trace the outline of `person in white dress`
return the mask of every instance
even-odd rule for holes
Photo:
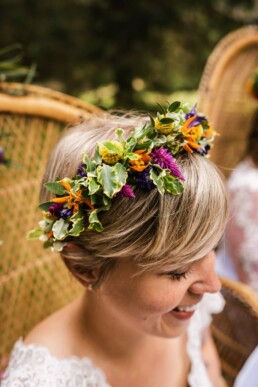
[[[15,344],[8,367],[3,375],[2,387],[26,386],[113,387],[222,387],[219,359],[209,329],[212,313],[220,313],[225,302],[219,292],[221,285],[214,268],[215,262],[214,250],[224,230],[227,216],[227,193],[224,181],[218,169],[204,156],[214,135],[205,117],[175,102],[149,123],[148,118],[135,115],[114,116],[107,113],[91,118],[69,130],[54,149],[43,180],[48,183],[42,191],[43,222],[29,236],[37,235],[46,245],[58,250],[66,266],[86,290],[81,297],[50,316],[36,327],[24,338],[20,338]],[[51,197],[45,188],[53,192]]]
[[[235,280],[238,280],[248,285],[258,294],[258,258],[257,254],[258,244],[258,110],[253,117],[252,127],[248,138],[246,151],[243,159],[236,167],[231,174],[228,180],[228,186],[230,194],[230,216],[220,248],[218,252],[217,271],[220,275],[228,277]]]

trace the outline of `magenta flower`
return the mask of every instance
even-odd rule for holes
[[[135,198],[135,194],[134,194],[133,190],[130,185],[126,184],[122,187],[121,191],[119,191],[118,196],[122,198],[127,197],[131,198]]]
[[[169,169],[171,173],[173,176],[178,178],[181,180],[185,180],[185,179],[180,170],[178,165],[175,160],[172,154],[166,149],[162,147],[158,148],[159,149],[154,148],[154,149],[150,155],[152,159],[153,163],[158,164],[161,168],[165,169]]]

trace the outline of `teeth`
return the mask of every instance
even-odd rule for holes
[[[181,312],[191,312],[196,310],[197,309],[197,305],[199,304],[194,304],[194,305],[182,307],[177,307],[176,309]]]

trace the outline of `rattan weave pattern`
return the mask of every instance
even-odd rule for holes
[[[256,295],[247,285],[224,278],[222,279],[222,293],[226,301],[225,309],[219,314],[213,316],[212,328],[212,332],[219,354],[223,372],[223,376],[227,383],[228,387],[233,386],[235,379],[246,360],[251,353],[258,344],[258,299]]]
[[[3,129],[6,135],[0,140],[0,144],[5,150],[6,156],[12,160],[12,165],[9,169],[0,164],[0,240],[4,241],[0,249],[0,370],[4,368],[7,358],[14,343],[20,336],[24,336],[33,326],[45,317],[70,301],[81,291],[81,287],[71,277],[57,254],[45,251],[40,241],[30,242],[26,240],[26,233],[36,226],[41,216],[38,206],[41,180],[50,152],[62,133],[66,129],[68,121],[74,122],[81,119],[89,114],[98,114],[100,110],[77,99],[42,87],[0,83],[0,133]]]
[[[253,118],[253,114],[257,107],[257,101],[253,100],[248,94],[246,88],[247,81],[252,75],[256,67],[258,67],[258,26],[247,26],[232,32],[224,37],[216,46],[207,61],[199,87],[199,98],[198,107],[208,116],[211,123],[215,130],[219,132],[220,136],[216,138],[214,148],[210,151],[211,158],[221,169],[227,178],[235,165],[244,157],[248,135],[250,131]]]

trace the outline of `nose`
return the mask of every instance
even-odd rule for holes
[[[221,283],[218,276],[215,271],[215,253],[216,252],[212,251],[203,258],[196,262],[196,279],[192,285],[190,291],[195,294],[214,293],[220,291],[221,287]]]

